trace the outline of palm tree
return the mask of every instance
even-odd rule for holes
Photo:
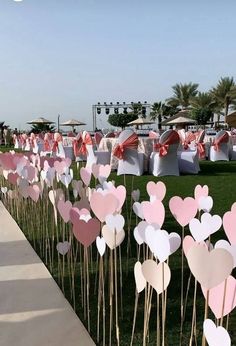
[[[225,121],[226,123],[226,117],[227,117],[230,105],[234,104],[236,101],[236,85],[233,77],[221,77],[216,87],[212,88],[210,92],[211,92],[213,98],[217,104],[219,109],[224,109],[224,113]]]
[[[189,107],[190,103],[190,99],[196,96],[198,92],[197,87],[200,86],[196,83],[189,82],[191,83],[183,84],[178,84],[178,83],[172,87],[174,94],[171,98],[167,99],[167,104],[176,107],[180,107],[181,109],[185,109]]]
[[[198,92],[197,96],[194,97],[190,99],[191,111],[191,113],[195,120],[197,120],[197,123],[201,125],[205,125],[210,119],[213,121],[214,113],[216,110],[217,105],[215,101],[210,93],[202,92]]]
[[[174,108],[176,107],[167,106],[165,103],[161,102],[156,102],[152,104],[150,115],[150,119],[155,121],[158,120],[158,129],[160,130],[162,126],[161,123],[163,121],[163,117],[165,119],[173,115],[178,112],[178,109]]]

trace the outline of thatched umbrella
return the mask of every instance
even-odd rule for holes
[[[227,124],[232,127],[236,127],[236,111],[234,112],[233,112],[228,115],[227,114],[226,120]]]
[[[47,125],[55,123],[55,122],[48,120],[42,117],[35,119],[27,122],[27,124],[36,125],[42,124]]]
[[[128,123],[127,125],[136,125],[138,129],[139,126],[153,124],[154,122],[150,120],[148,120],[144,118],[138,118]]]
[[[84,123],[74,119],[71,119],[67,121],[60,124],[62,126],[71,126],[73,131],[74,131],[74,127],[79,126],[87,125]]]

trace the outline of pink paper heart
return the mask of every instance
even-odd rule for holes
[[[188,197],[184,199],[178,196],[175,196],[170,199],[169,203],[169,207],[172,214],[180,225],[183,227],[187,225],[190,221],[190,220],[194,218],[196,214],[198,209],[198,205],[195,199]]]
[[[111,165],[107,164],[108,165],[100,165],[99,169],[99,173],[98,177],[100,181],[101,182],[108,178],[111,172]]]
[[[91,169],[89,168],[82,167],[80,170],[80,176],[82,180],[86,186],[89,186],[91,179]]]
[[[33,166],[28,166],[26,167],[27,173],[27,177],[28,181],[32,182],[35,178],[36,172],[36,168]]]
[[[77,240],[80,242],[86,247],[90,246],[96,239],[96,237],[100,235],[100,223],[97,219],[93,218],[86,222],[84,220],[80,220],[75,224],[73,224],[73,232]]]
[[[67,166],[65,161],[58,162],[60,161],[55,161],[54,164],[54,168],[55,168],[57,173],[60,175],[64,174],[64,173],[66,170]]]
[[[223,226],[228,239],[232,245],[235,245],[236,243],[236,207],[234,203],[230,211],[226,212],[223,217]]]
[[[195,187],[194,194],[195,200],[198,201],[200,197],[207,197],[209,192],[209,189],[207,185],[201,186],[202,185],[198,185]]]
[[[8,175],[8,180],[11,184],[15,185],[17,184],[17,180],[19,177],[20,176],[16,173],[14,173],[10,172]]]
[[[60,200],[57,205],[58,210],[61,216],[65,223],[67,223],[70,219],[70,211],[72,208],[72,203],[69,201],[64,202],[63,200]]]
[[[99,175],[100,165],[101,164],[93,164],[91,170],[92,168],[92,172],[95,178],[96,179],[97,179]]]
[[[209,297],[208,304],[217,319],[221,318],[222,314],[223,304],[224,303],[223,317],[227,315],[235,308],[236,304],[236,281],[234,277],[230,276],[229,276],[227,280],[227,283],[225,287],[225,281],[215,287],[210,289],[209,292]],[[203,294],[206,300],[207,293],[207,289],[201,286]],[[225,294],[225,299],[224,297]]]
[[[143,214],[144,217],[147,222],[151,224],[151,223],[155,223],[159,225],[160,229],[163,224],[165,216],[165,209],[163,204],[160,200],[156,199],[158,200],[151,202],[146,201],[141,203]]]
[[[109,190],[109,192],[113,194],[118,200],[117,212],[121,210],[125,200],[126,196],[126,189],[123,185],[119,185],[119,186],[115,188],[115,187]]]
[[[183,250],[186,257],[188,252],[191,248],[193,246],[198,243],[194,240],[194,238],[188,235],[184,237],[183,244]],[[207,244],[204,242],[203,242],[199,243],[199,244],[206,247],[207,248],[208,248]]]
[[[106,194],[104,195],[101,193],[95,191],[91,196],[90,203],[91,208],[94,213],[101,222],[104,222],[107,215],[115,213],[118,207],[119,203],[119,201],[117,197],[111,193]]]
[[[71,223],[74,225],[75,224],[80,220],[80,210],[76,207],[73,206],[70,210],[69,214]]]
[[[28,195],[34,202],[37,202],[39,198],[40,192],[39,186],[37,185],[32,185],[34,186],[29,186],[27,187]]]
[[[157,199],[161,201],[164,199],[166,192],[166,187],[164,183],[160,181],[159,181],[156,183],[153,182],[153,181],[149,181],[146,187],[148,195],[151,197],[151,196],[155,196],[156,198]]]

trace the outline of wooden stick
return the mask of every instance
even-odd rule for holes
[[[192,344],[194,331],[194,327],[196,324],[196,302],[197,286],[197,280],[195,279],[194,287],[194,291],[193,308],[192,318],[191,333],[190,337],[189,346],[193,345]]]
[[[208,310],[209,294],[209,288],[207,291],[205,303],[205,307],[204,318],[204,322],[208,317]],[[202,341],[202,346],[206,346],[206,341],[204,333],[203,332]]]
[[[223,297],[222,310],[220,324],[220,326],[223,326],[223,318],[224,314],[225,302],[226,297],[227,283],[227,278],[224,283],[224,290]]]
[[[137,311],[139,296],[139,294],[136,289],[135,295],[135,299],[134,314],[133,319],[132,332],[130,346],[132,346],[134,337],[135,328],[136,322]]]

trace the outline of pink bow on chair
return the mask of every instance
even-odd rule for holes
[[[214,141],[213,146],[213,147],[215,151],[219,151],[220,149],[220,147],[219,147],[221,143],[227,143],[229,139],[229,135],[226,131],[224,134]]]
[[[159,152],[159,156],[162,157],[166,156],[168,152],[169,146],[169,145],[174,144],[178,141],[179,141],[179,136],[177,132],[176,131],[172,131],[174,132],[171,132],[168,138],[162,143],[159,142],[159,143],[154,144],[154,150]]]
[[[93,144],[92,139],[89,133],[86,132],[85,134],[81,135],[80,136],[80,137],[74,140],[73,145],[74,152],[75,156],[86,155],[87,155],[87,150],[86,146],[88,145],[92,145]]]
[[[185,138],[182,138],[182,144],[184,149],[187,150],[192,141],[194,141],[196,138],[195,134],[194,134],[191,132],[187,132]]]
[[[199,142],[197,142],[196,145],[199,157],[200,158],[205,158],[205,143]]]
[[[113,155],[117,157],[119,159],[123,159],[124,157],[125,148],[126,149],[137,149],[138,147],[138,137],[136,133],[134,133],[129,137],[124,141],[125,142],[119,144],[115,147],[113,151]]]
[[[52,149],[53,152],[56,152],[58,149],[58,143],[61,142],[62,142],[62,137],[60,133],[55,133],[54,136],[54,141]]]

